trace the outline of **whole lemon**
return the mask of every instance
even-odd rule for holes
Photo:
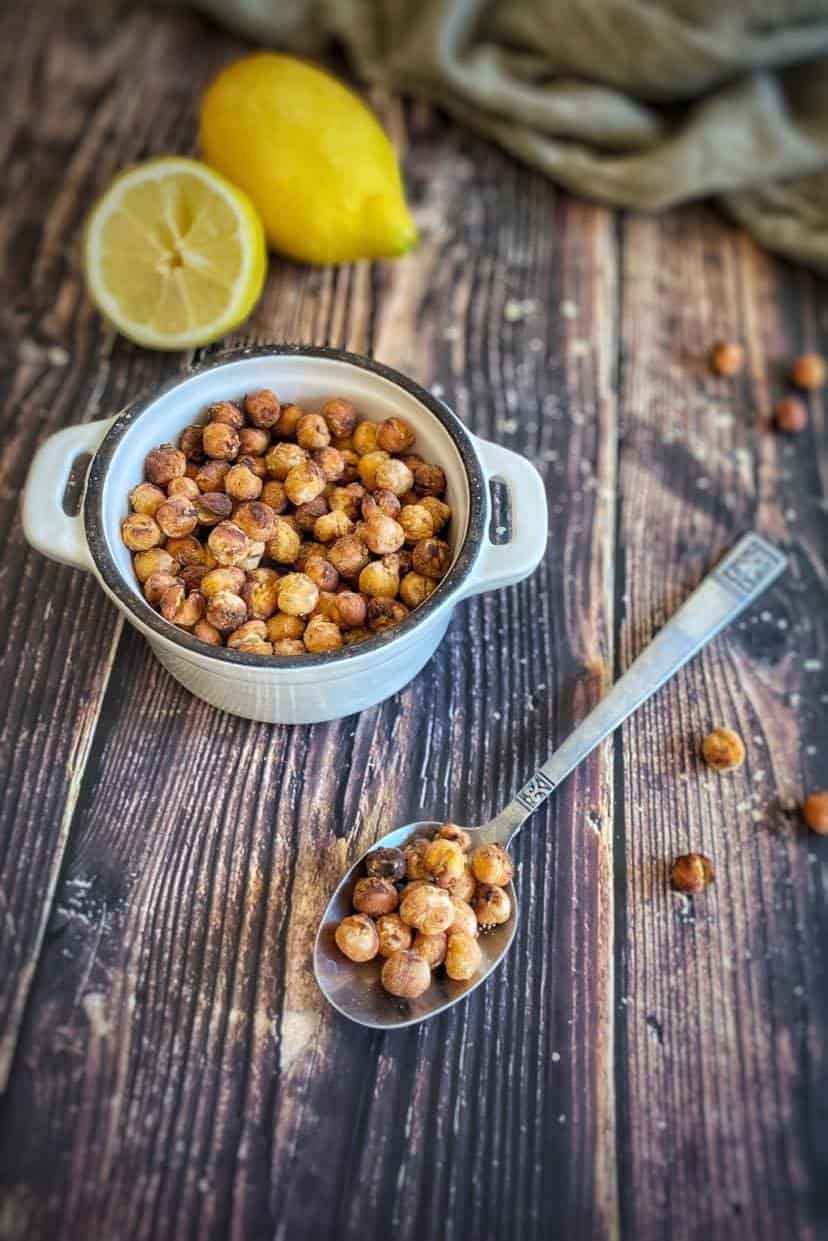
[[[292,257],[314,263],[333,263],[396,256],[407,252],[416,240],[416,230],[406,205],[399,169],[391,143],[375,117],[351,91],[325,72],[292,57],[272,52],[247,56],[224,69],[205,92],[200,112],[200,143],[205,160],[248,194],[263,219],[269,244]]]

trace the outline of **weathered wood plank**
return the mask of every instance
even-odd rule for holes
[[[361,717],[311,729],[277,729],[229,719],[187,697],[157,666],[131,631],[120,647],[23,1038],[3,1120],[8,1200],[27,1218],[27,1235],[166,1237],[385,1235],[391,1217],[401,1239],[436,1230],[542,1237],[552,1209],[573,1238],[615,1236],[611,1029],[612,897],[608,863],[612,792],[607,755],[596,755],[536,822],[519,847],[523,921],[519,946],[501,975],[456,1012],[420,1031],[382,1040],[332,1018],[308,973],[311,932],[345,861],[394,822],[446,811],[470,822],[493,812],[605,688],[612,669],[610,567],[614,470],[615,247],[610,215],[559,196],[549,185],[419,108],[410,117],[408,168],[424,236],[416,255],[388,267],[310,273],[277,263],[252,328],[257,335],[329,340],[367,350],[439,385],[472,428],[534,456],[548,478],[552,508],[549,559],[531,583],[461,607],[446,643],[414,686]]]
[[[737,534],[754,525],[788,545],[791,571],[746,615],[639,712],[625,729],[621,756],[624,792],[618,850],[619,916],[626,933],[618,938],[619,1039],[619,1141],[623,1233],[633,1238],[816,1238],[826,1217],[814,1174],[825,1155],[825,1103],[819,1099],[825,1057],[819,1033],[828,992],[824,954],[813,950],[825,933],[825,909],[817,878],[826,854],[799,823],[795,809],[809,781],[825,783],[825,657],[828,646],[828,617],[824,606],[826,514],[817,472],[827,464],[823,406],[814,400],[812,430],[794,442],[768,430],[768,416],[792,358],[803,346],[820,344],[813,283],[774,263],[708,211],[698,207],[656,219],[632,217],[624,224],[621,497],[619,592],[624,608],[618,648],[624,667]],[[736,727],[747,743],[747,764],[736,774],[716,776],[697,757],[700,738],[719,723]],[[714,860],[716,886],[694,901],[670,893],[667,878],[671,857],[689,850],[705,852]],[[742,339],[749,359],[745,377],[727,381],[710,376],[705,355],[715,338]]]
[[[2,349],[4,360],[0,382],[4,450],[0,467],[0,523],[3,551],[0,597],[7,626],[0,667],[5,706],[0,737],[0,1090],[5,1082],[121,625],[90,576],[46,562],[24,544],[18,513],[19,495],[32,454],[40,441],[63,425],[106,416],[144,385],[156,383],[181,363],[116,344],[82,295],[75,250],[81,218],[118,162],[141,155],[151,124],[180,124],[179,89],[158,100],[155,111],[129,87],[127,70],[140,43],[148,48],[147,64],[158,67],[159,35],[147,15],[132,17],[129,38],[110,14],[105,50],[95,46],[95,15],[38,12],[7,5],[0,16],[0,37],[10,104],[0,120],[0,141],[6,190],[0,208],[0,243],[3,249]],[[187,22],[173,31],[183,55]],[[47,24],[54,37],[43,41]]]

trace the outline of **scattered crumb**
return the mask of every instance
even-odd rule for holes
[[[578,310],[577,304],[570,300],[565,300],[560,303],[559,310],[562,316],[565,318],[571,319],[576,317]]]
[[[803,668],[808,671],[820,671],[823,666],[822,660],[815,658],[805,659],[803,664]]]
[[[508,322],[516,322],[521,321],[534,313],[537,307],[537,303],[532,299],[517,300],[515,299],[509,299],[505,304],[503,312],[503,317]]]
[[[551,1059],[554,1063],[560,1061],[561,1057],[559,1052],[555,1051],[551,1053]]]

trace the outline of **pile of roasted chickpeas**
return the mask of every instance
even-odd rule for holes
[[[450,980],[470,981],[480,968],[482,954],[477,940],[479,932],[508,921],[513,907],[506,888],[514,872],[510,856],[499,844],[483,844],[472,850],[470,834],[451,823],[442,825],[433,837],[419,836],[404,848],[379,848],[366,857],[365,874],[355,884],[351,901],[356,912],[341,921],[335,931],[335,942],[342,953],[356,963],[384,957],[380,980],[385,990],[395,996],[412,1000],[425,992],[431,984],[432,972],[442,965]]]
[[[284,656],[332,651],[392,627],[431,595],[451,564],[451,550],[444,536],[451,518],[444,471],[414,452],[415,433],[405,420],[393,416],[377,423],[361,418],[351,401],[332,398],[317,414],[280,401],[266,390],[249,394],[241,401],[220,400],[206,410],[206,422],[186,427],[177,445],[164,444],[152,450],[145,460],[145,479],[129,493],[130,512],[122,524],[122,539],[133,554],[134,570],[149,603],[168,621],[210,644],[261,656]]]

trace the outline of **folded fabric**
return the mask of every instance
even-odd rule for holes
[[[194,0],[194,5],[257,42],[305,55],[325,56],[334,44],[345,51],[357,76],[436,103],[460,121],[570,188],[609,204],[655,211],[689,199],[711,195],[769,248],[828,271],[828,0],[418,0]]]

